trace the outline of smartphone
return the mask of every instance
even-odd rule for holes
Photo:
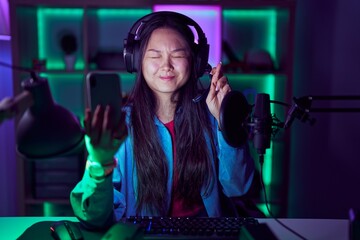
[[[122,100],[121,87],[120,76],[116,73],[108,72],[110,73],[98,72],[89,72],[86,77],[86,106],[92,110],[92,112],[96,110],[97,105],[100,105],[106,107],[108,104],[111,108],[116,121],[114,122],[119,122],[121,115]]]

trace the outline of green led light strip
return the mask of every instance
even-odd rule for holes
[[[78,8],[38,8],[37,12],[38,34],[38,54],[40,59],[47,59],[47,66],[46,64],[48,70],[60,70],[64,69],[64,62],[62,58],[57,58],[51,57],[50,50],[51,52],[51,47],[49,45],[49,32],[50,30],[47,25],[50,19],[57,18],[66,20],[81,21],[84,16],[84,9]],[[152,9],[98,9],[96,12],[100,20],[104,20],[111,17],[132,18],[136,19],[145,15],[151,13]],[[75,69],[80,70],[84,69],[84,61],[82,57],[77,59]]]
[[[81,21],[85,10],[78,8],[38,8],[37,13],[38,35],[38,54],[40,59],[46,59],[47,61],[46,66],[48,70],[54,70],[65,69],[64,61],[63,58],[56,58],[50,56],[51,49],[49,41],[49,30],[47,24],[50,18],[69,19],[75,21]],[[84,68],[84,62],[82,58],[76,60],[75,69],[79,70]]]
[[[270,148],[266,150],[266,154],[264,155],[263,172],[263,180],[265,185],[269,185],[271,184],[272,174],[272,166],[273,148],[272,150],[273,145],[271,144]],[[264,80],[265,89],[267,89],[265,92],[269,94],[271,100],[271,97],[275,96],[275,77],[273,74],[269,74],[265,76],[265,82]],[[273,114],[274,110],[274,105],[270,104],[271,111]]]
[[[101,19],[106,18],[118,17],[127,18],[139,18],[152,12],[152,10],[150,9],[98,9],[96,12],[98,17]]]
[[[237,82],[242,83],[246,85],[251,85],[255,87],[260,91],[264,93],[268,93],[270,96],[270,100],[276,94],[275,75],[273,74],[226,74],[229,80],[230,84]],[[272,161],[273,151],[272,149],[273,145],[271,144],[270,148],[266,150],[266,154],[264,155],[263,176],[263,181],[266,186],[271,184],[272,174],[271,176],[272,170]],[[274,106],[272,103],[270,106],[272,114],[274,111]],[[258,87],[259,84],[262,87]],[[254,160],[257,161],[256,157]],[[242,91],[246,89],[241,89]]]
[[[267,23],[267,27],[268,33],[266,34],[268,37],[266,41],[266,49],[276,64],[277,60],[276,55],[276,44],[277,40],[276,38],[277,34],[277,30],[276,26],[277,24],[277,11],[273,9],[246,10],[241,9],[234,9],[230,10],[226,9],[227,10],[223,10],[223,17],[229,19],[233,18],[234,19],[238,19],[239,21],[243,20],[262,19],[266,21]]]
[[[277,11],[273,9],[257,9],[253,10],[233,9],[227,9],[223,11],[223,15],[224,19],[238,19],[239,21],[244,20],[263,19],[267,24],[267,34],[268,38],[266,40],[266,49],[274,61],[274,63],[277,63],[276,52],[276,45],[277,27],[276,29],[277,21]],[[272,150],[272,143],[270,149],[267,149],[266,154],[264,155],[263,178],[264,184],[267,186],[271,184],[272,162],[273,148]],[[264,92],[269,94],[271,98],[275,96],[275,77],[272,73],[263,77],[265,78],[263,82],[264,86]],[[274,112],[274,107],[275,106],[271,105],[271,112]],[[250,76],[246,78],[251,78]]]

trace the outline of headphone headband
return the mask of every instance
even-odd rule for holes
[[[195,55],[196,73],[198,78],[203,75],[208,64],[209,48],[206,37],[204,33],[201,28],[194,20],[187,16],[176,12],[166,11],[162,11],[160,12],[155,12],[148,14],[136,21],[129,31],[127,39],[124,39],[124,59],[127,71],[131,73],[137,72],[138,68],[137,66],[139,62],[139,48],[141,40],[141,34],[143,30],[149,22],[155,18],[161,17],[165,17],[174,18],[179,20],[190,28],[193,27],[196,31],[198,37],[196,47],[197,45],[197,51]]]

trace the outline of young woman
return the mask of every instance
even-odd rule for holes
[[[84,176],[71,193],[71,202],[75,215],[84,223],[93,228],[102,228],[108,226],[125,216],[221,216],[225,214],[221,202],[221,196],[240,196],[246,193],[251,185],[254,173],[254,164],[247,145],[235,149],[226,143],[219,128],[219,111],[223,98],[231,89],[226,78],[222,73],[220,63],[212,71],[213,75],[209,92],[205,99],[197,102],[192,101],[200,92],[198,64],[199,45],[195,43],[195,38],[184,17],[176,12],[151,13],[137,38],[139,42],[138,50],[137,77],[134,88],[124,109],[124,119],[119,123],[113,123],[109,107],[98,107],[93,113],[86,111],[85,124],[89,156]],[[100,166],[101,172],[95,171]]]

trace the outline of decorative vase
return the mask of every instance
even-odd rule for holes
[[[65,67],[66,71],[73,71],[75,68],[76,56],[73,54],[69,55],[65,55],[64,57]]]

